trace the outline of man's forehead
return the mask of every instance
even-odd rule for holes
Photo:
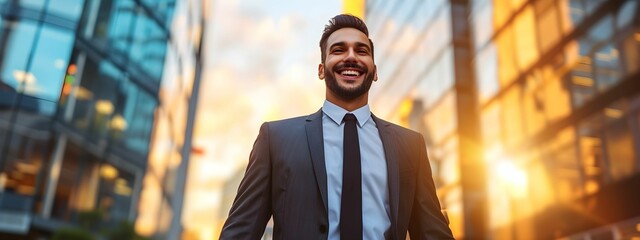
[[[330,35],[327,40],[328,46],[332,46],[336,43],[362,43],[370,47],[368,37],[364,33],[357,29],[353,28],[343,28],[338,30],[337,30]]]

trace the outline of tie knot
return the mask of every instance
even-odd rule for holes
[[[355,121],[357,121],[357,119],[354,114],[350,113],[349,113],[345,114],[345,115],[343,119],[344,122]]]

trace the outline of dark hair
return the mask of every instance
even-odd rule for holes
[[[374,48],[372,40],[369,37],[368,29],[366,25],[363,20],[357,17],[350,14],[340,14],[333,17],[325,27],[321,38],[319,44],[321,51],[321,61],[323,64],[326,56],[327,40],[330,35],[336,31],[343,28],[354,28],[360,31],[366,35],[369,41],[371,49],[372,59],[373,57]]]

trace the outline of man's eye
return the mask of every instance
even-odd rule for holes
[[[341,49],[335,49],[331,52],[336,53],[340,53],[344,51]]]

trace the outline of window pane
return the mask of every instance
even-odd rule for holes
[[[43,9],[45,2],[46,1],[38,0],[19,0],[19,5],[23,7],[38,11],[40,11]]]
[[[106,133],[110,117],[114,111],[114,102],[117,96],[119,82],[123,77],[120,71],[107,61],[98,62],[98,59],[92,59],[88,58],[82,64],[75,59],[72,61],[79,66],[84,66],[82,70],[82,76],[76,76],[76,81],[81,81],[77,92],[75,105],[71,110],[73,114],[71,123],[76,129],[84,131],[89,131],[97,137],[104,137]]]
[[[515,53],[517,57],[518,66],[520,70],[524,70],[528,68],[538,59],[539,53],[537,42],[536,31],[535,32],[536,27],[533,7],[529,5],[525,7],[524,11],[516,18],[513,27],[514,35],[516,42],[515,48],[518,50]]]
[[[167,39],[159,25],[148,16],[141,13],[135,17],[135,29],[130,33],[131,45],[128,50],[131,61],[136,63],[140,63],[141,70],[145,71],[145,75],[151,76],[155,82],[159,82],[162,72],[157,70],[163,68],[165,57]]]
[[[73,142],[69,142],[66,148],[52,210],[52,218],[74,223],[89,224],[88,218],[92,218],[96,227],[110,228],[115,226],[121,221],[129,218],[134,175],[107,163],[87,152]]]
[[[524,120],[522,114],[522,110],[521,93],[522,89],[520,85],[516,85],[508,90],[501,98],[502,112],[502,119],[501,123],[504,131],[504,142],[506,146],[511,146],[516,144],[520,142],[524,135],[524,127],[523,129]]]
[[[483,49],[477,56],[475,62],[474,60],[476,73],[478,80],[478,89],[480,101],[482,104],[488,100],[496,94],[500,88],[498,80],[498,58],[495,46],[494,44],[490,44],[487,48]]]
[[[143,4],[147,5],[153,12],[155,12],[161,16],[159,17],[165,18],[169,17],[169,14],[171,14],[176,4],[175,0],[142,0]]]
[[[549,122],[557,121],[567,116],[572,111],[571,104],[571,98],[568,89],[564,86],[563,81],[553,79],[552,81],[548,81],[542,86],[542,90],[544,93],[544,104],[546,117]]]
[[[38,81],[30,87],[34,88],[31,92],[27,91],[27,93],[53,102],[57,102],[60,94],[65,72],[68,65],[68,61],[73,42],[73,34],[71,31],[50,27],[43,27],[35,49],[36,50],[30,70]]]
[[[586,14],[584,5],[583,0],[568,0],[569,8],[571,19],[572,26],[571,29],[580,24],[584,18]]]
[[[38,79],[32,74],[27,72],[26,68],[29,54],[32,50],[34,38],[36,31],[36,27],[35,23],[28,21],[23,22],[5,22],[4,34],[6,34],[6,40],[0,48],[2,53],[1,57],[3,58],[1,63],[2,79],[9,87],[19,92],[26,92],[28,93],[34,89],[24,87],[24,85],[34,84]]]
[[[433,106],[432,110],[425,116],[426,124],[427,128],[431,130],[431,136],[434,143],[439,143],[455,131],[457,124],[457,115],[455,109],[455,98],[454,94],[450,93],[445,95],[443,99],[435,106]]]
[[[512,28],[508,25],[501,34],[497,36],[496,43],[497,52],[498,58],[498,73],[499,81],[501,86],[507,86],[514,80],[516,76],[519,72],[516,66],[516,62],[515,55],[516,50],[514,44],[514,38]]]
[[[540,45],[542,52],[546,52],[560,40],[561,36],[560,22],[558,9],[556,8],[556,4],[551,4],[548,8],[539,13],[538,14],[538,20],[537,24],[538,30],[538,34]]]
[[[84,0],[49,0],[48,7],[48,11],[49,13],[57,15],[74,20],[78,19],[80,17],[84,4]]]
[[[634,13],[636,10],[637,1],[627,1],[620,9],[618,13],[617,18],[616,25],[618,29],[623,28],[629,24],[630,24],[633,19],[635,15]]]
[[[607,127],[605,129],[605,134],[608,159],[612,179],[615,180],[622,179],[630,176],[634,173],[636,168],[635,155],[632,132],[630,131],[628,119],[626,116],[628,109],[626,102],[618,102],[604,109],[605,116],[608,121]]]
[[[553,177],[555,181],[554,186],[557,196],[562,200],[566,201],[571,200],[582,195],[583,191],[581,169],[581,165],[577,158],[577,153],[575,147],[575,135],[574,128],[566,128],[559,132],[556,138],[552,140],[548,145],[549,149],[547,153],[547,160],[546,164],[549,172]]]
[[[42,167],[45,167],[50,152],[49,143],[50,134],[49,129],[49,118],[35,113],[19,111],[13,114],[17,114],[14,122],[8,122],[10,114],[1,114],[0,121],[3,121],[2,125],[9,123],[8,128],[4,126],[0,127],[0,149],[6,148],[6,155],[0,156],[0,160],[3,164],[0,168],[0,175],[5,179],[0,182],[0,189],[21,195],[33,196],[37,194],[38,179],[43,179],[40,175]],[[4,142],[9,133],[12,138],[7,138],[8,142]]]
[[[154,113],[157,105],[157,101],[152,96],[132,85],[127,88],[126,95],[126,100],[122,114],[123,118],[126,122],[126,127],[124,131],[124,136],[120,142],[127,148],[145,155],[148,150],[151,130],[154,117]]]
[[[619,81],[621,76],[621,67],[619,63],[619,52],[616,47],[612,44],[608,44],[596,51],[594,58],[594,62],[595,72],[597,83],[597,87],[599,91],[603,91],[608,89]]]
[[[598,115],[591,117],[579,124],[579,141],[581,161],[585,177],[584,188],[586,194],[592,194],[600,190],[600,189],[605,182],[606,164],[604,157],[603,150],[601,133],[602,121],[601,115]]]
[[[484,4],[482,7],[473,13],[471,24],[473,25],[472,32],[473,30],[474,49],[479,49],[489,41],[493,33],[493,27],[492,22],[493,14],[493,8],[491,4]]]
[[[640,31],[633,34],[629,34],[624,40],[622,44],[621,51],[620,52],[622,56],[621,59],[627,73],[631,73],[636,72],[640,69],[640,53]]]

